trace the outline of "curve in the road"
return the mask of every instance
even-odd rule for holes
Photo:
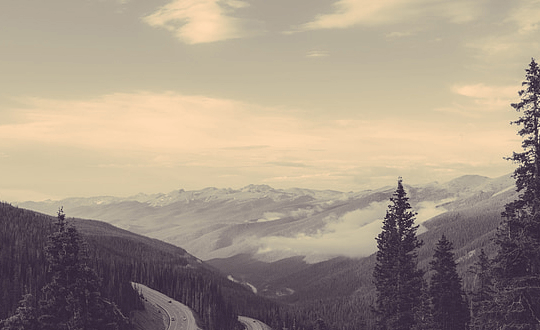
[[[167,330],[200,330],[197,325],[193,314],[189,307],[159,292],[139,283],[132,283],[138,292],[142,293],[145,298],[151,303],[164,310],[169,320]]]
[[[194,315],[189,307],[165,295],[142,284],[136,283],[132,283],[135,289],[142,294],[148,301],[164,311],[168,318],[167,330],[202,330],[197,327]],[[239,315],[238,320],[245,325],[247,330],[273,330],[267,325],[259,320]]]
[[[155,304],[156,306],[162,310],[167,314],[167,323],[168,321],[167,325],[166,330],[169,330],[171,325],[171,317],[169,313],[168,313],[166,309],[165,309],[160,305],[156,303]]]
[[[243,316],[238,316],[238,319],[241,323],[245,325],[246,329],[247,330],[272,330],[269,326],[262,322],[258,320],[251,318]]]

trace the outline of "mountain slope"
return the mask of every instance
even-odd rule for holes
[[[268,304],[240,285],[229,280],[223,275],[179,247],[125,231],[103,222],[88,220],[68,219],[68,224],[74,225],[81,233],[87,243],[91,266],[97,271],[103,281],[103,294],[117,303],[126,315],[140,306],[138,295],[131,287],[131,281],[144,283],[173,297],[189,306],[198,313],[202,323],[210,330],[221,323],[220,329],[232,329],[237,327],[236,311],[241,311],[246,302],[251,302],[250,310],[256,310],[261,303],[265,309]],[[14,207],[8,204],[0,203],[0,226],[1,230],[0,251],[0,285],[2,289],[0,296],[0,319],[7,317],[15,308],[19,299],[23,293],[31,293],[40,300],[41,296],[40,288],[47,282],[46,264],[43,251],[46,244],[48,235],[54,231],[53,217]]]
[[[131,231],[159,239],[180,246],[203,260],[231,257],[240,254],[249,254],[262,261],[274,261],[299,255],[306,256],[309,262],[325,260],[338,255],[357,257],[371,255],[375,247],[372,239],[379,230],[378,223],[383,216],[394,187],[386,187],[373,191],[353,192],[321,191],[297,188],[284,190],[263,186],[251,185],[238,190],[210,188],[197,191],[178,190],[167,194],[146,195],[142,194],[126,198],[107,197],[71,198],[59,201],[31,202],[20,203],[19,206],[51,214],[61,206],[70,214],[79,217],[102,220]],[[420,186],[406,186],[413,208],[419,212],[418,220],[422,222],[439,214],[471,205],[508,190],[512,192],[513,180],[508,176],[492,179],[480,176],[464,176],[443,184],[436,183]],[[347,240],[356,245],[352,250],[345,244],[339,245]],[[326,246],[319,248],[323,242]]]

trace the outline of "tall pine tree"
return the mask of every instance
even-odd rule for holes
[[[434,255],[434,259],[430,262],[431,268],[434,272],[430,282],[430,292],[432,304],[433,329],[440,330],[466,330],[469,322],[469,312],[464,292],[462,288],[462,282],[457,272],[454,257],[452,243],[443,235],[436,245]]]
[[[61,330],[65,329],[88,330],[99,330],[118,329],[118,323],[114,320],[115,316],[114,305],[110,305],[100,294],[100,280],[95,271],[87,265],[88,258],[84,243],[81,236],[75,228],[66,224],[64,212],[60,208],[57,220],[58,231],[51,235],[49,243],[45,248],[51,280],[42,290],[45,298],[41,303],[41,314],[39,318],[42,330]]]
[[[540,121],[540,68],[533,58],[526,72],[526,80],[522,83],[523,89],[519,92],[520,102],[511,105],[515,110],[521,113],[521,117],[513,123],[521,127],[518,133],[523,138],[522,145],[523,150],[509,158],[519,165],[514,173],[519,199],[506,205],[503,214],[503,221],[499,227],[495,241],[498,247],[498,253],[495,257],[493,267],[495,278],[495,289],[496,315],[494,319],[500,329],[540,329]]]
[[[483,249],[481,249],[477,262],[472,266],[470,271],[474,274],[473,289],[471,293],[471,330],[485,330],[492,329],[495,327],[491,321],[491,314],[493,311],[493,281],[491,273],[491,262]]]
[[[4,321],[0,321],[0,325],[2,325],[2,330],[40,330],[41,328],[39,323],[37,319],[38,315],[35,299],[31,294],[25,294],[22,298],[16,311],[15,315],[12,316]]]
[[[414,225],[415,215],[408,201],[401,179],[399,177],[397,189],[390,200],[392,204],[390,205],[383,222],[383,229],[376,239],[378,248],[376,256],[377,261],[373,273],[377,294],[375,310],[377,314],[377,328],[383,330],[409,330],[413,328],[416,322],[416,313],[421,304],[421,299],[423,278],[423,272],[417,269],[417,250],[423,243],[417,239],[416,232],[419,227]]]

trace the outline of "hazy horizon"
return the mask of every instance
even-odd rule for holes
[[[316,191],[333,191],[339,193],[356,193],[368,191],[373,191],[389,189],[394,189],[397,184],[399,177],[395,177],[395,182],[387,185],[383,185],[361,190],[351,190],[347,191],[332,189],[322,189],[299,187],[301,186],[283,188],[262,183],[260,184],[249,184],[244,186],[232,187],[226,187],[208,186],[199,188],[187,189],[180,187],[167,191],[163,191],[147,192],[141,191],[137,193],[128,195],[112,195],[108,194],[96,195],[77,195],[69,196],[53,199],[49,198],[30,200],[8,200],[5,202],[16,203],[33,202],[56,201],[73,198],[89,198],[110,197],[122,199],[135,197],[139,195],[146,195],[148,196],[164,194],[168,194],[180,191],[191,192],[199,192],[207,189],[228,190],[239,191],[252,185],[257,186],[269,186],[271,189],[287,191],[289,189],[304,189]],[[442,181],[432,181],[420,183],[412,182],[403,182],[404,186],[419,187],[431,184],[444,184],[459,178],[467,176],[478,176],[485,177],[489,179],[497,179],[508,175],[512,175],[512,173],[507,173],[501,176],[489,177],[478,174],[468,174]]]
[[[518,95],[529,61],[540,54],[540,6],[536,0],[501,1],[383,0],[375,3],[362,0],[306,0],[265,2],[257,0],[99,0],[77,1],[54,0],[45,2],[21,1],[7,3],[0,13],[0,34],[3,50],[0,54],[0,113],[2,117],[0,124],[0,200],[19,201],[107,195],[121,196],[172,191],[176,189],[195,190],[213,186],[237,188],[252,184],[266,184],[278,188],[298,187],[323,190],[358,191],[394,184],[398,175],[408,183],[443,182],[470,173],[496,178],[514,171],[514,164],[503,159],[520,150],[520,139],[510,122],[519,116],[509,105],[520,100]]]

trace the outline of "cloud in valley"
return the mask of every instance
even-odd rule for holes
[[[389,201],[371,203],[368,207],[347,213],[338,218],[330,216],[326,219],[327,225],[315,234],[309,235],[302,233],[292,237],[275,236],[262,238],[259,253],[263,254],[272,253],[279,255],[279,250],[283,253],[305,255],[308,262],[320,261],[333,256],[362,257],[375,253],[377,248],[375,239],[381,231],[383,219],[388,209]],[[427,230],[421,223],[447,211],[443,208],[437,206],[437,202],[426,201],[417,205],[416,223],[421,225],[418,231],[419,235]]]

